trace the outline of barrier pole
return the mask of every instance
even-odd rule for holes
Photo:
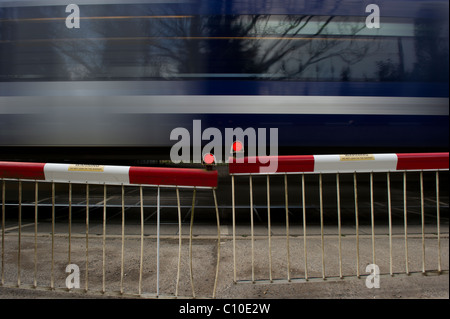
[[[181,265],[181,261],[182,243],[182,233],[181,214],[181,210],[180,199],[179,190],[177,186],[176,189],[177,202],[178,214],[178,225],[179,241],[178,260],[177,271],[176,288],[175,295],[177,298],[178,294],[179,284]]]
[[[55,223],[55,184],[52,180],[52,218],[51,245],[51,279],[50,288],[54,290],[54,243]]]
[[[123,288],[124,272],[124,251],[125,231],[125,219],[124,190],[124,186],[122,183],[121,188],[122,213],[121,238],[121,270],[120,289],[120,293],[123,294],[124,292]]]
[[[160,286],[159,288],[160,279],[160,188],[158,185],[157,192],[157,287],[156,292],[157,298],[159,295]]]
[[[233,278],[235,285],[237,281],[236,264],[236,232],[235,207],[235,182],[234,175],[231,176],[232,188],[232,217],[233,237]]]
[[[271,235],[271,221],[270,202],[270,178],[268,174],[267,177],[267,202],[268,212],[267,210],[268,216],[268,234],[269,254],[269,278],[270,282],[273,282],[272,273],[272,254]]]
[[[213,190],[213,194],[215,206],[217,225],[217,230],[218,234],[217,243],[217,259],[216,272],[214,284],[213,293],[213,298],[217,297],[216,296],[216,292],[218,280],[219,273],[220,257],[220,242],[221,238],[220,225],[220,219],[217,201],[216,191],[214,187]]]
[[[287,279],[290,283],[291,280],[290,275],[290,252],[289,235],[290,237],[289,230],[289,219],[288,198],[288,191],[287,174],[284,175],[285,193],[285,205],[286,225],[286,236],[287,266]]]
[[[388,203],[388,215],[389,221],[388,219],[389,225],[389,240],[390,268],[390,275],[393,276],[393,258],[392,237],[392,210],[391,189],[391,185],[390,172],[387,172],[387,183]]]
[[[195,202],[196,192],[196,188],[194,187],[192,204],[191,211],[190,229],[189,248],[189,252],[190,266],[189,271],[190,269],[190,276],[191,286],[193,298],[195,298],[194,278],[193,277],[193,270],[192,259],[193,261],[192,254],[192,246],[193,230],[194,214]]]
[[[140,247],[140,258],[139,279],[139,285],[138,294],[141,295],[142,291],[142,285],[143,269],[143,265],[144,245],[144,219],[143,194],[143,190],[142,185],[139,186],[140,196],[140,208],[141,226]]]
[[[426,272],[425,251],[425,222],[424,201],[424,194],[423,175],[423,171],[420,171],[420,181],[421,201],[421,218],[422,238],[422,272],[424,273]]]
[[[34,227],[34,278],[33,285],[35,289],[37,286],[37,234],[38,230],[37,226],[38,222],[38,183],[39,182],[35,181],[35,206]]]
[[[306,211],[305,192],[305,182],[304,178],[305,174],[302,174],[302,202],[303,224],[303,228],[304,248],[304,256],[305,276],[305,280],[308,280],[307,261],[307,248],[306,229]]]
[[[438,245],[438,272],[440,273],[442,272],[441,263],[441,245],[440,226],[440,200],[439,181],[439,173],[440,172],[436,171],[436,192],[437,212],[437,225]]]
[[[23,182],[19,181],[19,190],[18,217],[18,254],[17,258],[18,268],[17,272],[18,270],[17,276],[18,274],[17,281],[17,286],[20,287],[21,281],[21,270],[20,272],[21,264],[21,234],[22,214],[22,183]]]
[[[69,181],[69,225],[69,229],[68,248],[68,264],[71,264],[71,240],[72,214],[72,185]]]
[[[338,223],[338,242],[339,266],[339,270],[340,278],[343,279],[342,264],[342,260],[341,239],[341,213],[340,192],[340,176],[338,172],[336,176],[337,197],[337,203]]]
[[[404,234],[405,252],[405,256],[406,274],[409,275],[408,249],[407,228],[407,193],[406,176],[406,172],[407,171],[403,172],[403,191],[404,217]]]
[[[4,266],[5,262],[4,258],[5,244],[5,204],[6,198],[5,200],[6,187],[4,179],[2,182],[2,261],[1,280],[1,284],[4,285]]]
[[[375,245],[375,235],[374,222],[375,224],[374,217],[374,197],[373,199],[374,193],[373,195],[374,190],[373,185],[373,172],[370,172],[370,199],[371,219],[371,230],[372,246],[372,250],[373,264],[376,264]]]
[[[89,265],[89,256],[88,252],[89,248],[89,185],[90,184],[86,183],[86,259],[86,267],[85,290],[87,293],[88,289],[88,282],[89,276],[88,278],[89,271],[88,273]]]
[[[253,190],[252,175],[249,176],[250,192],[250,212],[251,232],[251,265],[252,279],[252,283],[256,282],[255,281],[254,262],[254,229],[253,210]]]
[[[358,202],[357,181],[357,176],[355,171],[354,174],[354,189],[355,209],[355,221],[356,241],[356,250],[357,274],[357,278],[360,278],[359,259],[359,215]]]
[[[321,247],[322,267],[322,277],[325,281],[326,276],[325,275],[325,261],[324,240],[324,235],[323,214],[323,188],[322,179],[322,175],[320,172],[319,177],[319,184],[320,204],[320,217],[321,237]]]
[[[106,205],[107,199],[107,187],[105,182],[104,186],[103,207],[103,215],[102,236],[102,293],[106,293],[106,209],[107,203]]]

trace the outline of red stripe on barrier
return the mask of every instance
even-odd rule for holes
[[[268,169],[271,163],[275,163],[277,160],[277,170],[269,173],[308,172],[314,172],[314,155],[303,155],[301,156],[273,156],[251,157],[246,157],[242,159],[235,159],[231,158],[229,161],[229,174],[242,174],[261,173],[265,168]],[[244,161],[241,163],[238,161]]]
[[[449,153],[406,153],[404,154],[397,154],[398,160],[397,166],[397,170],[416,170],[439,169],[449,169]]]
[[[217,187],[218,179],[218,175],[217,171],[208,171],[200,169],[167,168],[134,167],[130,167],[129,176],[130,184],[166,185],[183,186],[210,187]]]
[[[44,168],[45,164],[41,163],[36,163],[14,162],[0,162],[0,178],[26,179],[39,180],[45,180]]]
[[[270,173],[310,172],[314,172],[315,166],[315,160],[313,155],[304,155],[300,156],[284,156],[246,157],[242,159],[238,159],[230,158],[229,163],[229,174],[247,174],[268,173],[263,171],[263,169],[268,167],[271,162],[278,161],[278,166],[276,171]],[[395,154],[398,160],[396,170],[424,170],[449,169],[449,153],[406,153],[404,154]]]

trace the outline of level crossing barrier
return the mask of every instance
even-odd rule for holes
[[[220,249],[220,227],[216,193],[218,177],[217,171],[200,169],[68,164],[0,162],[1,207],[2,211],[1,256],[1,286],[38,289],[65,290],[100,294],[164,298],[180,298],[180,277],[190,281],[191,294],[186,297],[197,297],[194,281],[195,274],[204,281],[208,275],[202,266],[195,272],[193,253],[193,234],[194,212],[197,192],[212,191],[217,221],[217,249],[216,268],[209,282],[214,282],[213,293],[202,297],[215,297],[219,271]],[[161,256],[165,253],[161,246],[161,193],[162,189],[175,193],[178,218],[178,259],[175,273],[166,269],[166,265],[161,263]],[[181,192],[192,197],[192,204],[189,210],[190,217],[188,268],[182,254],[183,247]],[[156,236],[145,235],[145,212],[149,206],[144,204],[149,197],[149,188],[156,193]],[[126,232],[126,214],[129,207],[126,196],[137,193],[134,197],[135,208],[139,210],[139,232],[132,234]],[[74,230],[72,221],[74,208],[84,207],[85,229]],[[107,210],[117,208],[121,217],[121,225],[107,225]],[[92,234],[93,210],[102,209],[100,234]],[[34,222],[24,225],[22,221],[25,208],[34,210]],[[57,214],[58,202],[62,186],[67,194],[63,198],[65,210]],[[75,284],[80,279],[79,266],[83,258],[85,271],[81,275],[84,279],[84,288]],[[67,238],[67,262],[61,259],[60,247]],[[56,228],[67,219],[68,232],[57,233]],[[128,287],[126,283],[128,274],[133,274],[137,287]],[[74,189],[79,194],[83,188],[86,196],[81,202],[73,197]],[[51,210],[51,216],[47,219],[38,215],[44,214],[45,202]],[[132,247],[138,248],[138,260],[129,253]],[[183,276],[181,269],[189,268],[189,276]],[[24,227],[34,227],[34,232],[24,232]],[[66,282],[61,275],[61,267],[65,268]],[[107,228],[115,229],[115,233],[107,235]],[[126,266],[127,257],[133,259],[133,263]],[[115,283],[115,290],[108,286],[109,281]],[[6,225],[12,220],[16,220],[18,224]],[[164,293],[161,287],[162,282],[166,283]],[[97,283],[96,288],[92,288],[92,281]],[[144,285],[147,277],[151,284]],[[50,236],[50,243],[44,240]],[[116,205],[111,203],[116,197]],[[4,218],[8,212],[10,218]],[[84,250],[84,255],[79,250]]]
[[[440,177],[443,173],[448,179],[449,153],[409,153],[405,154],[355,154],[296,156],[230,157],[229,164],[232,190],[233,273],[234,283],[261,283],[318,281],[365,276],[364,267],[371,265],[378,267],[379,275],[390,275],[419,273],[426,274],[448,271],[442,267],[444,253],[448,269],[448,252],[442,250],[442,238],[448,238],[448,203],[441,203]],[[248,197],[248,207],[240,210],[249,211],[250,234],[236,230],[236,219],[248,213],[238,213],[237,193],[242,203],[243,197]],[[274,232],[272,200],[284,197],[284,234],[277,228]],[[254,185],[256,178],[266,187],[266,199],[255,198]],[[255,199],[265,203],[267,210],[266,221],[261,218],[261,214],[253,207]],[[441,208],[446,208],[446,233],[441,232]],[[284,251],[272,250],[274,240],[285,240]],[[338,221],[331,229],[324,221],[324,214]],[[402,202],[393,202],[393,178],[397,184],[395,198],[402,198]],[[403,219],[402,225],[393,225],[393,214]],[[256,226],[255,215],[259,220],[259,225],[268,228],[265,235]],[[420,216],[417,227],[411,228],[411,217]],[[278,196],[273,195],[273,181],[278,178]],[[324,207],[324,197],[335,204],[330,207]],[[269,171],[267,167],[277,161],[276,170]],[[344,199],[346,224],[342,224]],[[289,220],[294,217],[300,222],[294,225]],[[361,225],[361,218],[366,218],[366,225]],[[361,204],[363,196],[367,205]],[[300,208],[294,212],[293,207]],[[343,191],[344,180],[346,187]]]
[[[151,167],[0,162],[0,181],[2,218],[1,249],[1,286],[37,289],[64,290],[97,294],[155,298],[202,297],[215,297],[219,278],[224,272],[219,271],[221,242],[232,241],[232,264],[220,266],[233,273],[234,283],[274,283],[337,280],[367,276],[367,264],[378,265],[382,275],[442,274],[448,272],[448,213],[448,196],[441,193],[442,184],[448,182],[448,153],[408,154],[360,154],[231,158],[228,166],[231,183],[232,238],[222,236],[216,192],[219,174],[215,170]],[[212,189],[217,225],[217,239],[212,263],[210,250],[200,251],[202,244],[195,247],[198,252],[195,258],[194,243],[200,239],[193,236],[194,214],[197,192],[207,195]],[[171,193],[177,213],[177,237],[160,234],[162,199]],[[84,287],[68,287],[67,278],[74,264],[85,268],[81,275],[84,280]],[[189,207],[189,235],[182,231],[182,209]],[[156,214],[156,231],[149,236],[149,225],[146,221]],[[237,220],[245,216],[250,218],[250,235]],[[108,217],[113,210],[121,218],[118,226]],[[139,220],[133,229],[131,209],[138,211]],[[273,172],[263,168],[275,161],[277,169]],[[66,245],[67,251],[61,253],[60,247]],[[246,196],[249,202],[238,204]],[[205,291],[205,282],[212,283]],[[74,197],[85,193],[84,199]],[[145,202],[155,200],[155,206]],[[163,258],[168,254],[178,258]],[[190,205],[180,204],[187,199]],[[338,224],[329,226],[332,219]],[[266,209],[266,217],[259,213]],[[280,214],[284,220],[280,228]],[[188,235],[188,253],[185,248]],[[61,228],[66,220],[67,228]]]

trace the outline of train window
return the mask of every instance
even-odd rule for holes
[[[207,20],[209,45],[209,72],[211,76],[235,77],[278,80],[337,81],[399,81],[404,80],[413,81],[448,80],[448,72],[439,78],[434,77],[431,73],[425,75],[424,70],[437,70],[439,65],[448,65],[446,58],[448,54],[448,33],[444,26],[427,21],[425,30],[421,21],[414,21],[410,19],[384,19],[382,29],[366,29],[364,18],[358,17],[274,15],[276,16],[262,16],[244,16],[212,17]]]
[[[228,79],[274,81],[448,81],[448,26],[439,20],[425,20],[402,18],[384,18],[381,29],[369,29],[365,27],[365,17],[289,15],[183,15],[172,13],[169,8],[167,12],[153,12],[151,6],[137,5],[124,5],[108,6],[95,5],[84,7],[80,30],[65,28],[65,12],[54,7],[22,8],[0,8],[0,81],[43,81],[155,79],[159,80]]]

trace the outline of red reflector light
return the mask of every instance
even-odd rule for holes
[[[203,158],[204,165],[205,164],[210,165],[215,163],[215,159],[214,155],[209,153],[210,154],[205,154]]]
[[[238,152],[242,151],[243,147],[242,143],[239,141],[235,141],[232,146],[232,148],[234,152]]]

